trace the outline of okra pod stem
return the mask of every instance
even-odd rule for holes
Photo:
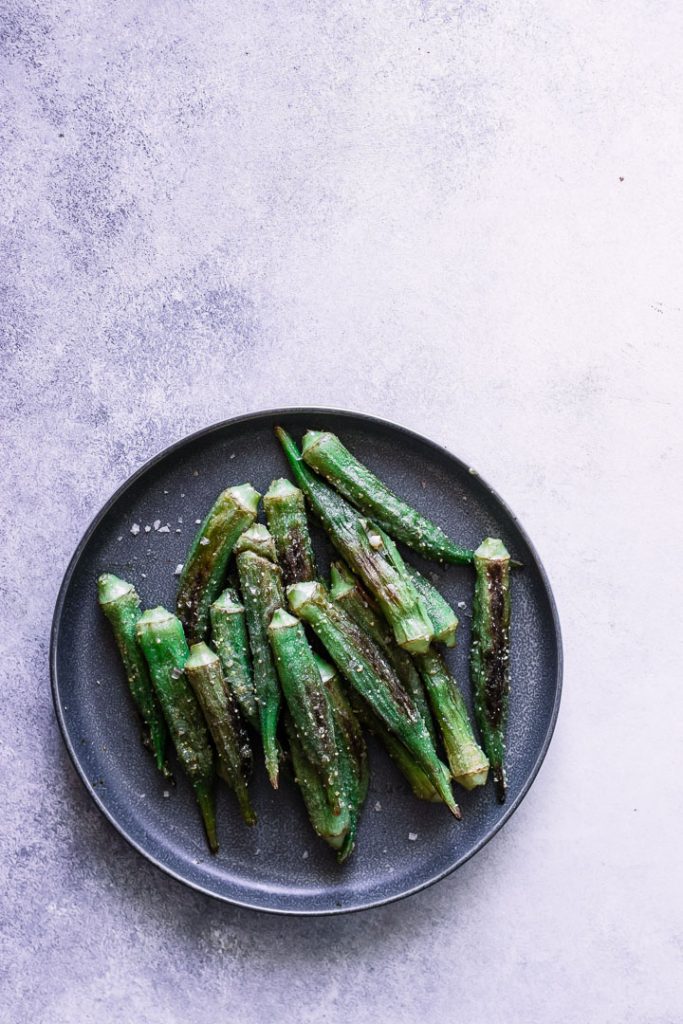
[[[473,552],[450,539],[443,530],[396,495],[373,473],[353,456],[336,435],[325,431],[308,431],[303,438],[302,455],[306,463],[325,478],[348,500],[385,530],[410,547],[427,557],[456,564],[470,564],[473,559]]]
[[[275,541],[278,562],[282,570],[284,585],[313,580],[316,576],[315,560],[308,525],[303,492],[292,484],[289,480],[282,478],[273,481],[263,500],[268,527]]]
[[[252,757],[244,726],[240,719],[236,703],[225,682],[219,658],[204,642],[192,646],[184,671],[202,710],[217,752],[222,775],[233,790],[238,800],[243,820],[249,825],[255,824],[256,816],[251,805],[247,784],[248,773]]]
[[[511,612],[510,593],[510,556],[502,542],[498,539],[486,538],[475,552],[476,579],[473,604],[472,639],[470,665],[474,696],[475,715],[485,751],[489,759],[498,801],[502,804],[506,799],[507,782],[504,763],[505,737],[509,700],[510,619]]]
[[[260,727],[245,618],[245,610],[234,589],[227,588],[210,607],[211,638],[214,648],[220,659],[224,677],[230,691],[236,700],[242,713],[251,726],[258,730]]]
[[[376,603],[354,575],[342,562],[333,562],[330,567],[331,581],[330,598],[342,608],[380,647],[407,691],[412,698],[417,710],[428,729],[433,742],[436,743],[436,735],[432,718],[420,676],[410,655],[396,644],[394,636]]]
[[[333,543],[345,560],[358,574],[378,602],[393,631],[399,645],[412,652],[426,651],[433,637],[432,626],[421,601],[407,574],[397,571],[390,561],[383,541],[375,528],[350,505],[306,466],[294,442],[281,427],[277,427],[276,432],[297,482],[304,493],[313,511],[321,521]]]
[[[340,812],[340,792],[339,769],[333,716],[326,690],[301,623],[281,607],[274,614],[268,627],[268,635],[283,693],[302,746],[308,759],[316,769],[326,785],[330,805],[335,814]]]
[[[410,698],[382,651],[352,619],[337,605],[333,603],[320,583],[310,582],[289,586],[287,593],[291,610],[311,625],[340,671],[351,685],[366,699],[388,728],[397,735],[414,756],[454,815],[461,816],[451,790],[449,773],[438,758],[427,729]]]
[[[221,493],[200,526],[190,548],[180,577],[177,598],[177,612],[183,624],[190,642],[195,643],[205,639],[209,624],[209,609],[221,591],[229,557],[239,536],[254,522],[260,496],[250,484],[227,488]]]
[[[98,578],[98,601],[111,626],[124,668],[130,692],[141,719],[143,727],[143,744],[152,751],[158,770],[167,778],[173,778],[166,759],[168,732],[162,711],[154,691],[145,659],[136,637],[136,627],[141,615],[139,596],[133,585],[107,572]]]
[[[143,613],[136,626],[136,635],[147,662],[152,682],[167,723],[178,758],[191,783],[201,812],[210,849],[215,853],[218,849],[213,791],[214,777],[213,752],[200,707],[183,670],[189,655],[189,650],[180,620],[164,608],[158,607]]]
[[[252,652],[253,674],[266,767],[272,787],[277,788],[279,771],[279,756],[276,734],[281,701],[278,677],[268,638],[268,627],[274,614],[285,602],[280,569],[275,563],[275,548],[272,538],[266,528],[257,524],[242,534],[235,547],[236,560],[241,592],[245,608],[250,647]]]
[[[415,659],[423,679],[443,739],[449,765],[454,779],[468,790],[486,784],[490,763],[476,741],[463,697],[441,654],[432,648],[425,654],[417,655]]]

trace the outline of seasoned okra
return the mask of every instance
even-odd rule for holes
[[[208,630],[210,606],[218,596],[222,588],[227,564],[235,543],[240,535],[254,522],[260,496],[249,483],[235,487],[229,487],[220,494],[199,528],[190,548],[180,577],[177,598],[177,613],[183,623],[189,642],[194,643],[205,639]]]
[[[388,728],[397,735],[414,756],[454,815],[461,816],[451,790],[449,773],[437,756],[429,733],[415,706],[380,648],[338,605],[331,601],[321,583],[310,582],[290,586],[287,592],[288,600],[293,612],[311,625],[340,671],[351,685],[366,699]]]
[[[115,640],[121,656],[130,692],[141,719],[143,727],[143,743],[153,754],[157,768],[167,778],[173,778],[166,759],[168,732],[160,705],[155,695],[145,659],[136,637],[136,626],[141,616],[140,599],[133,585],[107,572],[98,578],[98,598],[101,608],[111,625]]]
[[[259,729],[259,720],[245,617],[245,610],[234,589],[227,588],[211,606],[210,610],[211,632],[211,642],[220,659],[224,677],[230,691],[235,698],[243,715],[252,727]]]
[[[489,761],[476,741],[463,697],[441,654],[433,648],[426,653],[416,656],[415,660],[420,670],[443,741],[452,775],[456,782],[469,790],[486,783],[489,769]]]
[[[225,682],[219,658],[204,642],[192,646],[184,671],[201,707],[218,755],[218,771],[235,793],[239,804],[243,820],[249,825],[255,824],[256,816],[251,805],[247,785],[252,759],[252,755],[245,729],[240,717],[236,702]]]
[[[283,574],[283,581],[285,586],[298,582],[310,581],[316,578],[316,565],[308,525],[303,492],[286,479],[278,479],[273,481],[263,500],[268,528],[274,539],[277,553],[277,558]]]
[[[407,573],[398,571],[389,558],[384,542],[376,529],[350,505],[305,465],[295,444],[285,431],[278,427],[276,433],[282,445],[294,475],[316,515],[322,523],[333,543],[345,560],[358,574],[378,602],[393,631],[399,645],[412,652],[426,651],[433,637],[433,628],[423,604]]]
[[[485,751],[489,758],[498,801],[504,803],[506,796],[507,783],[504,763],[505,737],[509,700],[510,620],[511,613],[510,590],[510,556],[502,542],[498,539],[486,538],[475,552],[476,579],[473,605],[472,640],[470,664],[474,696],[475,715]]]
[[[158,607],[144,612],[136,625],[136,635],[146,659],[156,694],[164,714],[178,758],[192,785],[203,820],[209,846],[214,854],[218,850],[213,789],[214,783],[214,762],[212,748],[199,704],[184,672],[184,667],[189,655],[189,650],[180,620],[164,608]]]
[[[266,766],[271,784],[277,789],[279,772],[279,756],[276,734],[281,701],[278,676],[268,638],[268,627],[275,612],[285,604],[280,567],[275,562],[275,545],[266,527],[257,524],[243,533],[235,546],[236,560],[242,598],[245,608],[250,647],[252,653],[253,675]]]
[[[308,431],[302,441],[302,455],[307,464],[328,480],[340,493],[385,530],[424,556],[456,564],[472,563],[473,552],[452,541],[443,530],[402,500],[366,467],[360,463],[333,433],[320,431]]]

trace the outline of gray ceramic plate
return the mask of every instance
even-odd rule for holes
[[[55,708],[67,749],[88,791],[106,817],[137,850],[176,879],[222,900],[266,911],[294,914],[330,914],[373,907],[415,892],[444,877],[479,850],[513,813],[535,778],[550,741],[558,711],[561,683],[561,647],[558,619],[548,581],[532,545],[505,504],[474,471],[436,444],[400,427],[362,414],[316,409],[295,409],[259,413],[224,422],[186,438],[152,459],[109,500],[85,534],[67,570],[57,602],[52,632],[51,669]],[[354,855],[346,865],[338,866],[331,851],[312,832],[294,783],[284,778],[278,792],[271,791],[260,765],[252,787],[259,823],[252,830],[241,825],[231,793],[222,786],[217,799],[221,850],[214,858],[207,852],[199,819],[188,784],[180,776],[176,789],[168,788],[139,743],[137,724],[109,627],[97,606],[95,582],[105,569],[134,581],[145,605],[173,605],[177,579],[173,571],[182,560],[200,518],[224,486],[249,481],[262,493],[274,477],[288,474],[286,464],[272,431],[279,422],[299,438],[306,428],[326,427],[338,433],[353,451],[401,495],[438,522],[457,540],[474,548],[485,535],[500,536],[525,568],[513,575],[512,688],[507,746],[509,797],[503,808],[495,802],[492,789],[458,794],[464,819],[458,824],[442,806],[417,801],[387,756],[370,741],[371,785]],[[435,573],[441,590],[458,611],[461,621],[458,646],[447,658],[469,699],[468,660],[472,575],[467,567],[442,568],[410,556],[416,565]],[[328,544],[315,532],[321,568],[327,570]],[[156,520],[170,527],[168,534],[154,531]]]

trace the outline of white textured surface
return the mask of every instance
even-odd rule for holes
[[[680,678],[681,577],[677,547],[682,493],[680,427],[683,242],[681,9],[665,2],[368,2],[23,4],[9,1],[2,10],[2,259],[2,587],[2,830],[0,944],[2,1024],[94,1022],[405,1022],[670,1024],[681,1019],[680,962]],[[517,816],[489,847],[450,879],[410,901],[366,915],[319,922],[272,919],[213,904],[168,880],[128,849],[90,804],[69,766],[51,710],[47,666],[49,620],[62,572],[79,536],[106,496],[152,453],[194,428],[254,408],[310,403],[356,408],[402,421],[470,459],[509,501],[537,544],[555,587],[566,643],[565,693],[556,737],[541,775]]]

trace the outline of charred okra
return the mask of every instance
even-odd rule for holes
[[[486,783],[489,767],[488,759],[476,742],[465,703],[457,684],[440,653],[433,648],[425,654],[416,656],[416,661],[423,679],[443,740],[451,772],[455,781],[469,790]]]
[[[451,790],[449,773],[437,756],[429,733],[414,704],[378,645],[336,604],[331,601],[321,583],[309,582],[294,585],[288,588],[287,595],[292,611],[311,625],[340,671],[351,685],[366,699],[388,728],[397,735],[413,755],[456,818],[461,816]]]
[[[260,729],[269,779],[273,787],[278,788],[279,758],[276,734],[281,701],[278,677],[268,638],[268,627],[274,614],[285,602],[280,569],[277,565],[274,542],[267,529],[259,523],[242,533],[235,547],[236,560],[242,597],[245,607],[249,641],[252,655],[254,686],[259,713]]]
[[[103,611],[111,625],[116,643],[121,656],[130,692],[143,724],[143,743],[153,754],[157,768],[167,779],[172,777],[166,758],[168,732],[162,711],[156,698],[146,662],[136,637],[136,626],[141,616],[140,599],[133,585],[107,572],[98,578],[98,600]]]
[[[211,637],[213,646],[220,659],[224,678],[244,717],[253,728],[259,729],[259,717],[255,694],[244,607],[233,589],[227,588],[210,607]]]
[[[357,717],[383,746],[387,753],[407,780],[413,793],[417,798],[432,802],[443,802],[430,780],[408,750],[398,738],[388,730],[381,720],[357,692],[351,692],[351,705]]]
[[[380,646],[405,688],[412,698],[418,712],[427,726],[433,741],[436,742],[436,735],[429,707],[420,676],[410,655],[396,644],[394,637],[379,608],[351,571],[341,562],[333,562],[330,568],[331,579],[330,598],[336,603]]]
[[[354,848],[360,813],[366,798],[369,781],[369,771],[367,749],[360,725],[347,698],[336,670],[317,655],[313,655],[326,688],[332,708],[338,754],[340,788],[343,804],[349,816],[349,826],[338,857],[340,861],[346,860]]]
[[[303,492],[286,479],[278,479],[273,481],[263,500],[268,527],[275,541],[278,562],[282,570],[284,585],[313,580],[316,576],[315,561],[308,526]]]
[[[384,542],[375,528],[305,465],[295,444],[285,431],[278,427],[276,431],[297,481],[317,517],[321,520],[333,543],[345,560],[358,574],[378,602],[391,627],[398,644],[411,652],[426,651],[433,637],[433,629],[423,604],[406,572],[397,571],[389,558]]]
[[[213,753],[201,710],[183,670],[189,655],[189,650],[180,620],[164,608],[158,607],[144,612],[136,625],[136,635],[146,659],[156,694],[163,711],[178,758],[190,781],[202,816],[209,846],[213,854],[218,850],[213,789],[214,781]]]
[[[244,822],[249,825],[255,824],[256,816],[251,805],[247,785],[252,756],[245,730],[236,703],[225,682],[219,658],[204,642],[192,646],[184,671],[202,710],[218,756],[218,771],[236,795]]]
[[[200,526],[190,548],[180,577],[177,598],[177,613],[183,624],[190,642],[195,643],[205,639],[209,623],[209,608],[221,592],[227,564],[235,543],[242,532],[254,522],[260,496],[249,483],[235,487],[229,487],[221,493]]]
[[[434,629],[434,641],[443,643],[448,647],[455,646],[459,621],[454,611],[435,587],[415,568],[406,564],[406,568],[415,587],[422,599]]]
[[[308,759],[299,740],[298,732],[289,714],[285,714],[284,721],[295,779],[302,795],[309,819],[316,834],[323,839],[336,851],[339,859],[343,859],[342,854],[350,829],[350,814],[345,803],[337,814],[329,805],[326,786],[315,768]]]
[[[333,433],[320,431],[308,431],[302,441],[302,455],[307,464],[328,480],[340,493],[385,530],[410,547],[427,557],[456,564],[470,564],[473,559],[473,552],[455,543],[434,523],[422,515],[395,494],[365,466],[359,462]]]
[[[507,782],[504,764],[505,736],[509,699],[510,603],[510,556],[502,542],[498,539],[486,538],[475,552],[476,579],[473,604],[472,641],[470,663],[474,697],[475,715],[485,751],[489,759],[498,801],[504,803],[506,796]]]
[[[268,635],[283,693],[300,742],[308,759],[324,781],[328,795],[328,801],[334,813],[340,812],[340,793],[339,770],[333,715],[325,687],[301,622],[280,607],[274,614],[268,627]]]

